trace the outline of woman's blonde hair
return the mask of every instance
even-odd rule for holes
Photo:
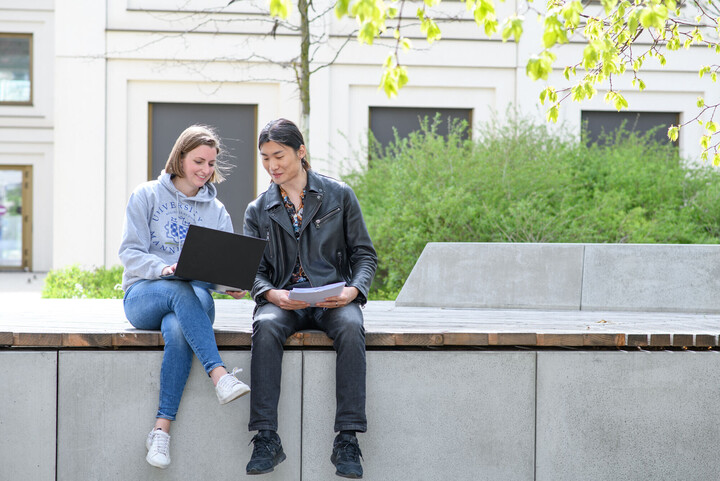
[[[184,173],[182,165],[184,159],[187,153],[202,145],[206,145],[216,150],[218,158],[222,151],[220,138],[212,127],[203,125],[192,125],[183,131],[176,141],[172,149],[165,166],[165,172],[180,177],[184,177]],[[216,158],[216,160],[213,173],[207,181],[217,183],[224,181],[227,174],[231,166],[222,159]]]

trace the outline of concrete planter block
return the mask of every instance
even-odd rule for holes
[[[538,352],[537,372],[537,481],[676,480],[716,479],[720,468],[717,446],[720,432],[720,352],[667,352]]]
[[[368,356],[367,400],[368,433],[358,435],[364,458],[365,479],[370,480],[478,481],[515,480],[533,481],[534,457],[535,352],[389,352],[369,351]],[[335,409],[335,352],[304,352],[303,451],[303,478],[318,481],[336,481],[334,466],[330,463]]]
[[[57,366],[57,352],[18,352],[0,351],[0,474],[0,479],[23,481],[54,481],[56,460],[55,445]]]
[[[248,444],[253,434],[247,430],[250,394],[224,406],[218,404],[212,383],[196,358],[171,433],[171,466],[164,470],[154,468],[145,461],[145,437],[153,425],[158,401],[160,366],[163,352],[153,351],[91,352],[83,351],[62,351],[60,355],[60,373],[58,439],[58,481],[93,480],[172,480],[237,479],[245,476],[245,467],[253,449]],[[280,431],[288,458],[275,472],[265,477],[266,481],[299,479],[300,466],[301,352],[286,352],[283,362],[284,375],[279,410],[283,421]],[[235,366],[242,368],[239,379],[250,383],[250,353],[246,351],[220,351],[224,361],[230,369]]]
[[[593,244],[585,246],[585,263],[582,294],[582,309],[593,310],[658,311],[681,312],[720,312],[720,298],[717,294],[717,281],[720,277],[720,245],[696,245]]]
[[[523,244],[501,243],[428,243],[404,285],[396,301],[397,306],[465,308],[526,308],[549,309],[580,309],[582,276],[583,244]]]

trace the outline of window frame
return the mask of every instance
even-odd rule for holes
[[[0,99],[0,106],[33,106],[34,98],[34,71],[33,67],[34,63],[34,51],[33,47],[34,41],[34,37],[33,33],[22,33],[0,32],[0,42],[4,38],[28,38],[29,58],[28,73],[30,85],[29,94],[29,99],[26,101],[7,101]]]
[[[6,266],[0,265],[0,272],[32,270],[32,248],[33,244],[32,235],[33,207],[32,203],[33,197],[33,165],[0,164],[0,170],[16,170],[22,172],[22,230],[21,261],[20,266]]]

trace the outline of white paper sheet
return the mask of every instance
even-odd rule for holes
[[[325,298],[339,295],[345,285],[345,282],[336,283],[318,287],[304,288],[295,288],[289,291],[289,298],[295,300],[299,300],[307,302],[314,307],[316,303],[324,301]]]

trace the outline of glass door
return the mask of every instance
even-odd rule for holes
[[[31,166],[0,166],[0,270],[26,270],[31,268],[31,224],[30,220],[31,206]]]

